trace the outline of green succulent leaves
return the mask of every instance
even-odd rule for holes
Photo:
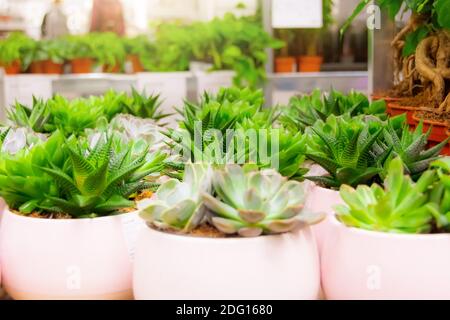
[[[336,207],[337,215],[338,219],[348,226],[374,231],[401,233],[427,233],[432,230],[433,220],[432,212],[428,203],[428,199],[427,190],[433,182],[436,174],[432,171],[428,171],[424,173],[417,183],[414,183],[410,177],[404,174],[404,167],[401,159],[397,158],[390,163],[387,177],[384,184],[384,188],[376,184],[369,186],[360,185],[355,189],[345,185],[341,187],[340,195],[347,205],[341,205]]]
[[[226,234],[237,234],[244,237],[253,237],[265,234],[274,234],[290,232],[297,228],[317,223],[324,217],[319,214],[313,214],[304,210],[305,192],[305,185],[295,181],[289,181],[274,170],[253,171],[247,172],[240,165],[227,165],[225,169],[216,171],[213,180],[214,189],[218,197],[203,192],[203,201],[212,213],[210,221],[217,229]]]

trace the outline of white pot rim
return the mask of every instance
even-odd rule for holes
[[[25,221],[28,223],[64,225],[75,224],[83,222],[91,221],[98,222],[116,219],[126,217],[137,214],[138,210],[130,212],[114,215],[106,216],[91,218],[84,218],[62,219],[54,219],[36,218],[12,212],[7,205],[4,211],[4,215],[8,215],[11,218],[16,220]]]
[[[193,242],[206,242],[204,241],[219,243],[221,242],[229,244],[232,243],[253,242],[264,242],[283,238],[292,234],[304,232],[305,230],[311,228],[308,226],[299,230],[282,234],[264,235],[256,237],[238,237],[240,236],[232,237],[223,237],[217,238],[209,237],[193,236],[174,233],[159,230],[147,224],[147,228],[151,233],[158,234],[160,237],[168,239],[177,239],[176,241],[180,240],[184,242],[188,241]]]
[[[450,234],[410,234],[390,233],[378,231],[374,231],[362,229],[359,228],[346,226],[345,224],[338,220],[335,212],[329,218],[330,222],[334,227],[356,235],[383,239],[416,240],[450,240]]]

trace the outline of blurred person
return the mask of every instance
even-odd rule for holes
[[[93,4],[91,25],[90,32],[113,32],[121,36],[125,35],[125,22],[122,4],[119,0],[94,0]]]
[[[43,38],[48,39],[53,39],[69,34],[69,30],[67,24],[67,19],[66,15],[62,12],[62,4],[63,0],[53,0],[52,6],[49,12],[45,14],[42,24],[41,29],[41,33]]]

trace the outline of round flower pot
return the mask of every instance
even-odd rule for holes
[[[64,70],[64,64],[60,63],[56,63],[51,60],[45,60],[43,63],[43,68],[46,74],[63,74]]]
[[[300,56],[298,59],[299,72],[320,72],[323,61],[323,57],[321,56]]]
[[[76,58],[78,59],[74,59],[71,61],[71,65],[72,73],[76,74],[80,74],[91,73],[93,68],[94,62],[92,59],[88,58]]]
[[[450,279],[448,272],[450,265],[450,235],[402,235],[367,231],[348,227],[333,218],[332,223],[335,230],[325,243],[322,254],[322,282],[325,293],[326,299],[419,299],[450,299]]]
[[[393,101],[389,102],[387,102],[387,113],[392,117],[404,114],[406,114],[407,119],[407,123],[411,126],[414,127],[417,125],[417,121],[413,117],[415,112],[417,111],[417,107],[400,105],[398,101],[395,102]]]
[[[131,69],[132,73],[137,73],[142,72],[144,71],[144,67],[143,67],[139,57],[138,55],[128,55],[127,58],[127,63],[128,61],[131,65]]]
[[[296,62],[294,57],[276,57],[275,60],[275,72],[278,73],[291,73],[296,72]]]
[[[29,71],[34,74],[43,74],[44,72],[44,62],[42,61],[33,61],[30,65]]]
[[[2,64],[2,66],[4,69],[6,74],[9,75],[15,75],[20,73],[21,71],[21,62],[18,60],[16,60],[9,64]]]
[[[0,241],[1,263],[4,287],[12,298],[19,299],[132,299],[132,268],[131,257],[136,239],[132,240],[138,230],[136,226],[144,226],[136,212],[114,216],[91,219],[50,220],[27,217],[13,213],[6,209],[3,218],[0,233]]]
[[[121,68],[120,64],[115,64],[114,66],[106,65],[103,66],[103,72],[108,73],[119,73],[121,72]]]
[[[133,276],[133,288],[136,299],[223,300],[239,300],[312,299],[318,298],[320,281],[318,253],[312,232],[309,227],[294,233],[254,238],[202,238],[176,235],[158,231],[147,227],[141,233],[137,245]]]
[[[321,252],[325,241],[329,234],[333,232],[332,223],[331,225],[330,221],[332,217],[333,219],[335,210],[334,209],[335,205],[344,204],[344,202],[340,196],[339,191],[323,188],[313,184],[310,189],[308,195],[305,205],[305,207],[313,212],[321,212],[326,213],[326,217],[323,221],[311,227],[316,239],[319,252]]]

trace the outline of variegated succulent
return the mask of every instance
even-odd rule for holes
[[[299,228],[317,223],[323,219],[323,214],[310,212],[304,209],[305,195],[305,184],[294,181],[289,181],[274,170],[248,170],[238,165],[228,165],[223,170],[219,170],[214,173],[213,184],[217,197],[213,197],[208,193],[204,192],[202,197],[205,204],[211,211],[210,222],[220,231],[226,234],[237,234],[244,237],[255,237],[264,234],[276,234],[289,232]]]
[[[184,177],[182,182],[175,179],[171,179],[162,184],[156,193],[156,200],[149,206],[141,211],[140,216],[146,221],[152,225],[160,229],[165,229],[174,230],[178,232],[187,233],[199,226],[205,219],[206,209],[202,201],[201,194],[210,192],[212,171],[210,165],[198,163],[188,163],[185,167]]]

